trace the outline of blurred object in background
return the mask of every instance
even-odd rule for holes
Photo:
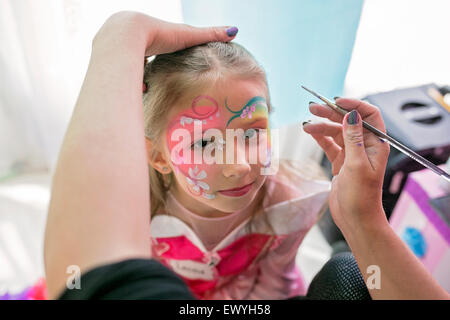
[[[443,179],[441,179],[440,184],[441,188],[448,194],[450,194],[450,182]],[[450,172],[450,157],[449,157],[444,168],[444,169],[446,172]]]
[[[96,33],[110,15],[121,10],[131,10],[145,12],[162,19],[174,22],[182,22],[180,0],[167,0],[163,2],[156,0],[131,0],[127,1],[117,0],[102,1],[80,0],[48,0],[44,1],[24,0],[1,0],[0,5],[0,172],[0,177],[9,175],[11,170],[19,165],[24,169],[53,171],[57,161],[58,153],[88,66],[93,39]]]
[[[43,250],[44,232],[50,193],[51,178],[48,172],[37,171],[33,172],[27,169],[0,181],[0,296],[6,294],[15,295],[21,293],[26,288],[34,284],[39,278],[44,277]]]
[[[390,224],[399,237],[402,238],[411,250],[440,284],[445,289],[450,293],[450,199],[450,195],[440,186],[439,181],[441,178],[428,169],[424,169],[410,174],[405,185],[393,212],[390,218]]]
[[[450,108],[443,101],[443,95],[435,84],[429,84],[421,86],[395,90],[366,96],[365,100],[380,108],[389,135],[436,165],[444,164],[450,156]],[[408,174],[424,168],[423,166],[396,149],[391,148],[386,171],[383,190],[383,202],[387,217],[389,217],[405,184]],[[446,90],[442,89],[444,95]]]
[[[15,294],[7,293],[0,295],[0,300],[47,300],[48,295],[47,292],[46,287],[46,283],[44,278],[41,278],[32,286],[24,289],[24,290],[20,292]]]

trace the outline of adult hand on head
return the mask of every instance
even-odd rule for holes
[[[374,106],[359,100],[344,98],[340,98],[335,101],[341,107],[350,111],[345,117],[336,112],[326,105],[316,104],[310,104],[310,111],[317,116],[327,118],[333,122],[327,123],[308,123],[304,125],[304,131],[312,135],[324,151],[332,166],[333,177],[329,203],[331,213],[336,224],[344,233],[356,227],[375,226],[387,222],[382,205],[382,185],[390,148],[388,144],[372,133],[362,127],[362,119],[385,133],[385,126],[379,110]]]
[[[145,43],[145,56],[174,52],[189,47],[213,41],[228,42],[234,38],[238,30],[236,27],[195,27],[185,24],[167,22],[147,15],[142,13],[129,11],[122,11],[112,15],[104,24],[95,36],[94,42],[105,41],[117,41],[117,38],[123,37],[128,38],[133,37],[142,36]]]

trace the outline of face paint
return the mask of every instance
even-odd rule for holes
[[[198,166],[194,166],[196,167],[193,171],[191,166],[189,169],[189,177],[186,177],[188,183],[193,186],[192,188],[196,193],[193,195],[198,195],[199,193],[204,196],[207,195],[204,191],[208,191],[210,189],[209,185],[205,182],[199,180],[201,180],[207,178],[207,173],[203,170],[199,172]],[[213,195],[208,195],[209,197],[211,196],[216,197]]]
[[[234,114],[227,122],[227,127],[234,119],[239,118],[250,121],[251,119],[264,118],[268,118],[268,109],[266,101],[263,97],[257,96],[251,99],[238,111],[234,111],[228,107],[227,100],[225,100],[225,106],[230,112]],[[270,129],[267,124],[267,131],[260,135],[259,134],[260,142],[258,145],[258,152],[260,160],[263,164],[263,167],[267,167],[270,166],[271,156],[271,146]],[[250,154],[255,154],[255,151],[250,151]]]
[[[193,196],[202,196],[208,199],[213,199],[215,196],[206,192],[210,190],[209,184],[201,180],[208,178],[207,170],[207,166],[200,164],[193,164],[192,154],[193,152],[192,143],[202,139],[202,132],[194,135],[194,127],[201,122],[202,131],[212,128],[220,127],[223,121],[220,117],[218,104],[214,98],[206,95],[200,95],[194,99],[189,110],[184,111],[169,123],[166,136],[167,140],[168,148],[171,154],[171,160],[177,174],[182,173],[191,187],[189,190]],[[180,143],[178,132],[183,132],[183,141]],[[178,129],[187,129],[185,130],[176,130]]]
[[[265,128],[268,124],[268,109],[264,98],[257,96],[251,99],[238,111],[234,111],[229,108],[225,98],[225,108],[221,117],[219,105],[214,98],[206,95],[200,95],[193,100],[191,108],[180,113],[169,123],[166,135],[168,148],[171,155],[171,160],[176,172],[184,175],[189,186],[188,189],[193,196],[201,196],[206,199],[214,199],[216,190],[212,190],[210,183],[218,182],[214,178],[222,175],[221,166],[216,164],[194,163],[192,155],[195,148],[190,147],[194,144],[203,143],[202,139],[209,141],[206,137],[202,137],[203,132],[209,129],[224,130],[234,119],[244,126],[248,126],[252,123],[260,124]],[[217,150],[223,150],[225,143],[223,136],[214,136],[214,142],[208,142],[208,145],[201,149],[215,146]],[[270,139],[268,139],[269,146],[263,138],[265,146],[264,151],[270,150]],[[259,156],[262,161],[267,161],[267,152]],[[201,123],[201,129],[199,133],[194,130],[199,127]],[[267,130],[266,140],[269,133],[269,127]],[[229,118],[228,123],[224,116]],[[177,130],[184,132],[183,134],[178,132]],[[180,137],[183,141],[180,144]],[[247,129],[246,133],[252,129]]]
[[[268,109],[264,97],[256,96],[251,99],[238,111],[234,111],[229,108],[227,104],[227,99],[225,99],[225,106],[230,112],[234,114],[228,121],[226,126],[227,128],[232,120],[239,117],[243,119],[250,119],[267,114]]]
[[[175,163],[178,164],[181,157],[185,162],[192,162],[191,155],[184,153],[189,153],[192,142],[192,137],[194,137],[194,141],[201,140],[201,131],[197,136],[193,136],[195,125],[199,126],[201,122],[202,131],[211,128],[220,127],[221,123],[219,108],[216,100],[209,96],[202,95],[195,98],[192,103],[191,109],[184,111],[168,124],[166,139],[167,137],[168,148],[171,152],[173,148],[177,147],[183,150],[177,150],[174,154]],[[179,135],[183,135],[183,142],[181,146],[179,143]],[[187,175],[187,171],[182,170],[183,174]],[[190,133],[189,140],[186,133]],[[178,129],[187,129],[185,130],[176,130]],[[183,156],[179,155],[183,152]]]

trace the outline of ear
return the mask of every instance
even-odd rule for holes
[[[145,137],[146,146],[148,163],[156,170],[162,174],[166,174],[171,173],[172,169],[169,162],[166,158],[163,152],[163,151],[156,147],[152,141],[149,138]]]

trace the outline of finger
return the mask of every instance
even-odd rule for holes
[[[345,163],[350,165],[359,167],[367,165],[369,163],[364,144],[362,121],[360,116],[356,110],[353,111],[345,115],[343,122],[343,134],[346,154]]]
[[[336,158],[342,150],[337,144],[333,142],[333,140],[327,137],[320,135],[310,134],[314,138],[325,153],[329,161],[332,163]]]
[[[386,132],[385,125],[380,112],[379,108],[369,103],[360,100],[347,98],[339,98],[335,100],[337,105],[345,109],[350,111],[355,109],[359,113],[363,120],[367,122],[381,131]]]
[[[204,27],[200,28],[187,25],[182,25],[184,29],[182,33],[182,38],[184,47],[189,47],[209,42],[215,42],[213,41],[224,42],[228,42],[235,38],[238,31],[238,27]]]
[[[303,126],[304,131],[310,134],[329,136],[329,137],[333,138],[334,142],[338,144],[342,148],[344,147],[344,143],[342,133],[342,125],[335,123],[310,123],[306,122]]]
[[[335,159],[333,163],[332,164],[332,173],[333,175],[337,175],[339,172],[345,160],[345,149],[342,149],[342,150]]]
[[[368,103],[355,99],[341,98],[336,99],[340,106],[348,110],[360,110],[364,113],[362,115],[363,120],[384,132],[386,132],[384,123],[380,112],[378,108]],[[310,104],[310,109],[312,113],[318,116],[330,119],[332,121],[341,123],[344,117],[326,105],[316,104]],[[377,136],[366,129],[363,130],[364,135],[365,147],[371,147],[375,146],[381,142]]]
[[[338,174],[343,164],[345,157],[345,153],[344,149],[342,149],[330,139],[326,137],[318,135],[312,135],[313,139],[314,138],[324,151],[326,155],[332,166],[332,175]]]
[[[309,109],[311,113],[319,117],[326,118],[334,122],[341,123],[342,123],[343,116],[329,107],[329,106],[316,103],[312,103],[309,105]]]
[[[360,100],[347,98],[339,98],[335,100],[337,105],[349,111],[353,110],[357,110],[363,120],[367,122],[381,131],[386,132],[385,126],[382,118],[381,113],[377,107],[366,102]],[[330,107],[326,105],[315,103],[311,103],[309,107],[311,113],[317,116],[321,117],[326,118],[334,122],[342,123],[343,117],[342,115],[335,111]]]
[[[346,98],[339,98],[335,100],[338,105],[348,110],[357,110],[365,121],[385,133],[386,131],[385,125],[379,108],[366,102],[354,99]],[[372,156],[378,154],[389,154],[389,146],[385,143],[377,136],[368,130],[364,129],[364,143],[369,160],[373,167],[383,167],[384,157]]]

